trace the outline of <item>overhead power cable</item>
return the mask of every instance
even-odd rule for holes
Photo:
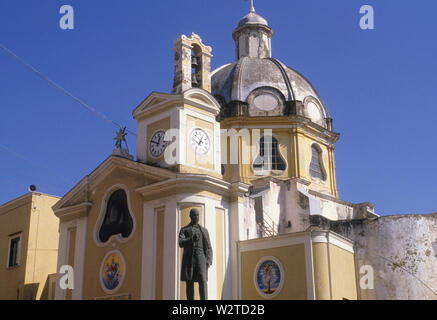
[[[20,57],[4,45],[0,43],[0,48],[10,55],[28,69],[30,70],[42,79],[46,81],[57,89],[73,99],[89,111],[93,113],[97,116],[110,123],[120,128],[124,128],[120,124],[112,120],[105,115],[94,108],[79,98],[74,95],[63,87],[52,80],[46,76],[34,67],[25,61]],[[138,136],[135,133],[127,129],[126,131],[134,136]]]

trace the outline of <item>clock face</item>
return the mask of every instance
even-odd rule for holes
[[[209,152],[210,146],[210,140],[207,133],[203,130],[198,128],[193,130],[190,136],[190,144],[197,154],[204,155],[205,155]]]
[[[149,148],[150,153],[153,157],[157,158],[161,156],[164,152],[168,144],[168,143],[165,139],[165,131],[161,130],[160,130],[153,135],[150,141]]]

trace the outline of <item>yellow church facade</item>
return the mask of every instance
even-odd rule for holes
[[[225,108],[231,108],[219,88],[228,67],[223,67],[211,73],[211,48],[203,44],[199,35],[183,36],[175,41],[175,78],[173,92],[169,94],[154,92],[134,110],[133,115],[138,124],[137,162],[120,148],[64,197],[53,209],[60,220],[60,236],[58,269],[68,264],[74,271],[74,289],[63,290],[58,286],[56,299],[186,299],[184,282],[180,281],[182,251],[177,244],[178,231],[189,223],[189,211],[196,207],[200,213],[200,223],[209,231],[213,253],[213,263],[208,273],[208,296],[213,299],[357,299],[357,294],[353,244],[347,239],[330,231],[304,229],[287,218],[261,212],[256,208],[263,199],[262,191],[277,181],[283,181],[293,188],[321,192],[334,198],[338,196],[335,173],[334,145],[339,135],[333,132],[329,113],[309,83],[293,71],[272,60],[269,47],[261,55],[247,38],[251,34],[259,37],[257,45],[271,37],[271,30],[255,12],[251,11],[234,33],[239,35],[237,45],[240,49],[237,66],[243,85],[248,59],[274,71],[280,81],[262,80],[233,114],[226,114]],[[266,266],[274,280],[268,289],[264,288],[263,273]],[[308,90],[312,95],[297,101],[298,90]],[[115,217],[111,225],[111,212],[122,210],[126,211],[124,217]],[[291,77],[297,77],[303,84],[292,90]],[[302,110],[311,103],[313,122]],[[122,204],[111,206],[117,196]],[[311,164],[318,173],[311,175]],[[120,229],[104,235],[111,228]],[[58,273],[58,284],[64,275]],[[240,93],[247,88],[237,87]],[[269,210],[265,202],[262,207]]]
[[[212,264],[208,271],[208,297],[212,300],[336,300],[420,298],[433,299],[437,288],[436,252],[433,246],[436,229],[435,216],[378,217],[371,203],[354,204],[340,199],[336,178],[335,145],[340,135],[333,130],[333,121],[328,109],[314,87],[305,77],[272,56],[273,29],[253,8],[239,23],[233,34],[236,50],[236,61],[211,71],[212,49],[196,34],[179,37],[174,44],[174,83],[171,93],[152,92],[132,113],[138,125],[137,153],[135,158],[122,146],[124,134],[121,130],[114,152],[52,207],[59,224],[59,242],[56,263],[56,287],[53,297],[58,300],[186,300],[186,283],[181,280],[182,252],[178,242],[179,231],[190,223],[190,211],[198,209],[199,223],[208,230],[213,255]],[[414,270],[403,264],[406,246],[418,248],[413,258]],[[405,229],[417,230],[413,237],[401,237]],[[429,285],[423,286],[416,278],[425,279]]]

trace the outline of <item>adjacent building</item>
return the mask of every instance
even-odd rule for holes
[[[40,193],[32,192],[0,206],[0,300],[45,300],[54,298],[59,237],[59,220],[53,213],[52,206],[58,202],[60,198]]]

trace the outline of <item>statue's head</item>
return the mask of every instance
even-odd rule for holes
[[[190,212],[190,216],[192,226],[193,225],[197,225],[199,222],[199,211],[197,209],[192,209]]]

